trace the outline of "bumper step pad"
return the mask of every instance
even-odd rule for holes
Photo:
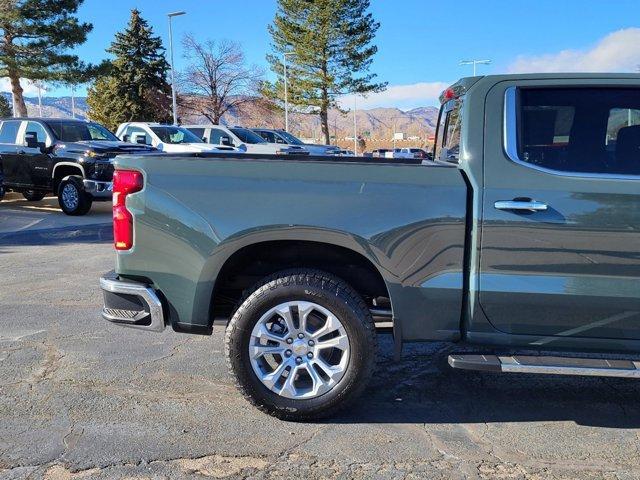
[[[156,292],[148,285],[141,283],[120,279],[112,271],[101,277],[100,283],[104,296],[104,306],[102,310],[102,317],[111,322],[124,326],[151,331],[160,332],[164,330],[165,323],[162,304]]]

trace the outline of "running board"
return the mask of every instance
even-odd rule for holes
[[[500,372],[527,373],[562,375],[571,375],[615,377],[640,378],[640,361],[624,360],[615,360],[588,358],[516,355],[506,356],[474,354],[455,354],[448,357],[448,362],[451,367],[459,369]]]

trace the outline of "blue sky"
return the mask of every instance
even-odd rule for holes
[[[615,71],[633,71],[640,63],[640,0],[634,0],[474,0],[459,0],[454,2],[423,0],[372,0],[371,12],[381,24],[376,40],[379,50],[372,67],[381,80],[389,82],[388,92],[358,101],[362,106],[396,106],[403,108],[432,104],[442,86],[471,73],[471,67],[459,67],[458,60],[472,58],[490,58],[493,64],[479,67],[480,73],[494,73],[537,70],[546,71],[570,70]],[[202,40],[227,38],[238,41],[243,45],[249,62],[266,67],[265,56],[269,49],[270,40],[267,29],[276,9],[276,0],[183,0],[178,3],[167,0],[86,0],[79,12],[80,19],[93,23],[94,29],[86,43],[75,50],[83,60],[97,62],[106,56],[105,49],[110,43],[115,32],[126,25],[132,7],[138,8],[168,45],[167,13],[178,9],[188,11],[187,15],[174,19],[174,38],[179,39],[187,32]],[[179,40],[176,45],[177,69],[184,65]],[[49,96],[69,93],[62,89],[50,89]]]

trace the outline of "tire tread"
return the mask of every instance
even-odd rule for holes
[[[377,343],[374,320],[364,300],[349,284],[329,273],[315,269],[296,268],[277,272],[259,281],[251,288],[245,291],[226,329],[225,338],[225,356],[228,370],[234,380],[235,386],[244,398],[259,410],[263,412],[284,420],[294,420],[299,421],[322,418],[332,415],[351,404],[365,388],[373,374],[375,367],[375,361],[368,362],[364,371],[359,378],[355,379],[358,383],[353,389],[344,388],[342,393],[348,394],[348,398],[343,398],[342,394],[332,399],[332,405],[319,412],[311,413],[292,412],[285,409],[275,409],[256,400],[249,388],[241,383],[235,374],[230,353],[234,338],[239,338],[237,332],[242,313],[252,302],[260,298],[267,292],[281,286],[287,286],[293,284],[300,286],[306,285],[319,287],[324,290],[334,292],[337,297],[342,296],[359,315],[366,338],[373,351],[372,356],[374,360],[377,349]]]

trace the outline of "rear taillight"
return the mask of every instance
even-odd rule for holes
[[[132,248],[133,244],[133,216],[126,208],[126,195],[140,191],[143,187],[143,177],[141,172],[130,170],[115,170],[113,176],[113,218],[114,240],[116,250],[128,250]]]

